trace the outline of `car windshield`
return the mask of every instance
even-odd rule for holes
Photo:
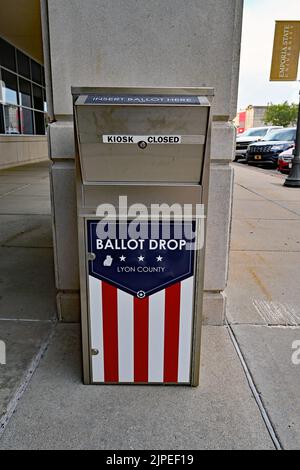
[[[268,130],[269,129],[263,128],[259,129],[250,129],[246,131],[242,134],[240,135],[243,137],[253,137],[258,136],[260,137],[265,136]]]
[[[283,129],[279,131],[273,131],[269,133],[268,134],[263,140],[272,141],[294,141],[296,136],[296,130],[294,129],[289,129],[283,130]]]

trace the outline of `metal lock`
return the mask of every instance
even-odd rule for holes
[[[142,141],[138,142],[138,147],[141,149],[145,149],[147,147],[147,143],[145,141]]]

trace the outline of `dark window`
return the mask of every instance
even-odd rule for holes
[[[4,39],[0,38],[0,134],[6,133],[9,134],[45,134],[47,106],[46,100],[44,67],[13,46]]]
[[[44,88],[43,93],[44,105],[43,109],[46,114],[47,112],[47,106],[46,95],[46,91]]]
[[[31,84],[29,81],[20,78],[19,80],[20,98],[20,103],[22,106],[31,107],[32,107],[31,88]]]
[[[32,60],[31,61],[31,73],[32,81],[42,85],[42,67],[36,62]]]
[[[35,111],[35,133],[38,135],[44,135],[45,133],[45,120],[44,113],[39,112]]]
[[[16,71],[15,49],[14,47],[1,38],[0,39],[0,63],[2,66],[7,68],[13,71]]]
[[[276,131],[275,131],[269,134],[268,140],[273,141],[291,141],[295,140],[296,136],[296,129],[282,129],[284,130]]]
[[[20,108],[21,121],[21,125],[22,133],[25,134],[32,134],[34,133],[33,122],[33,114],[31,110],[24,108]]]
[[[2,91],[3,101],[7,103],[16,104],[18,104],[17,91],[17,79],[16,75],[13,74],[2,69],[2,87],[3,87]]]
[[[4,118],[4,108],[2,104],[0,104],[0,134],[4,134],[5,133]]]
[[[43,90],[41,87],[34,85],[33,86],[33,91],[34,107],[35,109],[43,111],[44,109]]]
[[[265,136],[268,130],[267,128],[263,129],[259,129],[246,131],[247,132],[243,133],[243,137],[246,136],[256,136],[261,137]]]
[[[19,108],[17,107],[8,105],[7,107],[5,104],[4,109],[4,115],[5,133],[8,134],[20,134],[21,130],[20,127],[19,112]]]
[[[30,69],[30,59],[26,55],[21,52],[17,50],[17,58],[18,74],[23,76],[29,79],[31,78]]]

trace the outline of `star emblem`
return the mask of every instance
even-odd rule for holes
[[[141,255],[138,257],[138,261],[144,261],[144,259],[145,257]]]
[[[161,262],[163,259],[163,257],[159,256],[157,257],[156,258],[157,262]]]
[[[126,258],[124,255],[123,255],[119,258],[121,262],[125,262]]]

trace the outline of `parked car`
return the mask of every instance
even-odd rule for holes
[[[274,167],[276,168],[278,164],[278,158],[279,154],[288,149],[294,146],[296,137],[296,128],[284,128],[270,133],[260,142],[255,143],[249,145],[246,155],[246,160],[249,165],[264,165]]]
[[[294,146],[278,155],[278,171],[285,174],[287,173],[288,174],[290,170],[292,163],[294,148]]]
[[[264,127],[250,128],[236,138],[236,152],[235,161],[246,158],[246,154],[249,144],[256,142],[262,139],[268,135],[271,131],[282,128],[279,126],[266,126]]]

